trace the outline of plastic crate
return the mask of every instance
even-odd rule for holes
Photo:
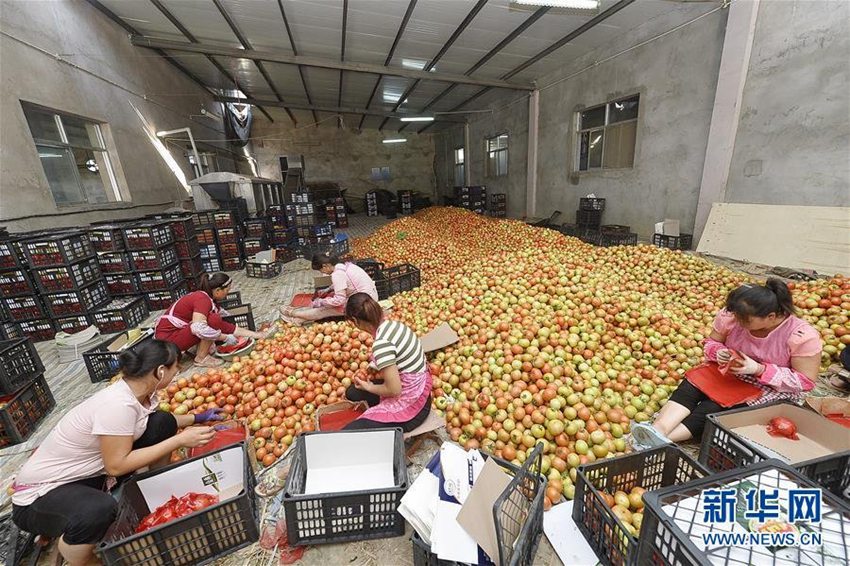
[[[242,304],[241,292],[237,291],[233,291],[228,293],[224,300],[217,303],[220,308],[229,309],[237,306]]]
[[[219,245],[219,254],[221,258],[237,258],[241,257],[241,252],[239,244],[234,243],[228,243]]]
[[[145,301],[148,307],[149,311],[163,310],[170,307],[174,302],[184,295],[188,294],[188,286],[185,281],[181,281],[180,283],[171,289],[145,293]]]
[[[124,237],[126,249],[131,250],[150,250],[173,244],[174,240],[174,235],[170,223],[161,221],[146,222],[124,227]]]
[[[0,310],[2,310],[7,320],[16,322],[47,317],[48,313],[37,295],[30,295],[24,296],[4,298],[0,299]]]
[[[194,237],[188,240],[176,240],[174,244],[174,249],[179,260],[180,259],[188,259],[197,256],[200,250],[200,246],[197,239]]]
[[[699,462],[708,468],[717,472],[746,467],[757,462],[767,460],[772,457],[719,422],[717,418],[775,406],[784,406],[798,410],[807,410],[786,402],[777,402],[757,406],[725,411],[715,414],[708,415],[700,446]],[[840,496],[850,487],[850,450],[839,453],[792,464],[801,474],[825,488]]]
[[[57,332],[61,331],[66,333],[73,334],[84,330],[90,327],[92,323],[88,315],[73,315],[53,319]]]
[[[850,506],[847,499],[842,499],[825,490],[821,494],[821,523],[797,523],[797,527],[821,533],[824,545],[805,546],[803,551],[796,551],[787,546],[780,554],[778,547],[734,545],[706,549],[702,541],[702,534],[730,532],[730,524],[711,524],[703,521],[704,513],[695,511],[702,504],[705,491],[710,489],[739,488],[752,488],[778,491],[780,509],[788,509],[788,488],[818,489],[817,485],[794,469],[776,460],[768,460],[748,467],[710,475],[701,479],[644,494],[645,503],[643,525],[648,535],[641,537],[638,552],[638,563],[642,566],[701,566],[718,565],[803,566],[833,564],[850,564]],[[736,533],[750,530],[737,522],[737,513],[746,508],[742,492],[737,490]]]
[[[143,293],[168,290],[178,284],[184,279],[179,264],[176,262],[163,268],[147,271],[141,271],[135,274],[139,287]]]
[[[32,549],[35,541],[36,535],[23,532],[13,523],[11,511],[0,517],[0,563],[10,566],[20,566],[24,563],[23,558],[27,556]]]
[[[606,198],[586,197],[581,197],[579,203],[579,210],[588,211],[601,211],[605,209],[606,203]]]
[[[165,266],[170,266],[178,261],[177,253],[174,246],[168,246],[157,249],[143,250],[133,250],[128,252],[131,264],[134,271],[148,271],[161,269]]]
[[[199,252],[201,259],[215,258],[219,258],[219,248],[215,245],[201,245]]]
[[[110,224],[89,228],[87,231],[93,247],[98,252],[103,252],[120,251],[125,249],[125,244],[123,236],[123,226]]]
[[[216,231],[214,227],[206,225],[204,226],[200,226],[196,228],[196,239],[200,245],[212,245],[216,244]]]
[[[400,265],[389,267],[381,270],[379,277],[374,279],[380,301],[396,294],[414,289],[421,285],[421,274],[419,269],[410,264],[400,264]]]
[[[222,267],[222,271],[237,271],[242,269],[244,265],[244,260],[239,257],[233,257],[229,258],[221,258]]]
[[[195,278],[199,276],[204,272],[200,256],[199,254],[194,257],[187,259],[180,259],[179,262],[182,275],[186,278]]]
[[[371,258],[363,258],[355,261],[356,265],[362,269],[374,280],[380,277],[381,272],[385,267],[384,263],[383,263]]]
[[[115,299],[107,305],[89,314],[91,321],[103,333],[111,333],[122,332],[136,327],[146,319],[149,313],[145,302],[142,297]]]
[[[631,231],[630,226],[624,225],[609,224],[600,226],[600,232],[605,233],[628,233]]]
[[[576,210],[576,224],[584,227],[588,226],[595,227],[601,226],[602,210]]]
[[[51,293],[83,288],[95,282],[101,278],[101,269],[97,258],[91,258],[69,265],[48,268],[36,269],[32,270],[32,276],[38,288],[41,293]]]
[[[73,315],[83,315],[108,303],[111,298],[108,291],[105,280],[101,279],[94,283],[78,290],[43,295],[44,305],[49,315],[54,318],[66,317]]]
[[[265,219],[249,219],[244,222],[246,237],[253,238],[260,238],[264,236],[267,230],[267,223]]]
[[[252,331],[256,330],[255,322],[250,304],[241,304],[229,307],[222,307],[230,313],[222,317],[223,320],[230,322],[242,328],[246,328]]]
[[[4,271],[0,272],[0,296],[7,297],[11,297],[23,295],[31,295],[35,293],[35,288],[27,271],[23,269],[13,269],[15,270]]]
[[[637,233],[605,232],[601,231],[595,234],[594,244],[605,247],[631,245],[637,245]]]
[[[97,346],[83,353],[82,357],[92,383],[97,383],[111,378],[119,372],[120,364],[119,358],[123,350],[114,350],[110,349],[110,345],[120,342],[127,343],[127,334],[107,339]],[[132,346],[129,350],[134,350],[152,338],[149,336]]]
[[[697,479],[709,475],[709,471],[678,448],[672,445],[661,447],[614,458],[607,458],[578,468],[572,518],[602,563],[606,565],[638,565],[637,554],[638,540],[625,529],[601,496],[599,491],[605,491],[612,495],[618,490],[628,492],[634,487],[641,487],[648,491]],[[644,521],[640,534],[641,539],[652,534]]]
[[[243,247],[245,255],[249,257],[255,255],[260,252],[268,249],[264,238],[248,238],[243,241]]]
[[[164,218],[164,220],[170,223],[175,240],[182,240],[184,241],[193,239],[195,235],[195,225],[191,216],[178,216],[180,217]]]
[[[21,242],[21,246],[31,268],[67,265],[95,255],[95,251],[87,233],[70,233],[50,236],[42,236]]]
[[[33,379],[44,372],[44,366],[30,338],[20,338],[18,339],[0,341],[0,396],[13,394]]]
[[[10,269],[19,267],[21,264],[16,248],[12,240],[7,240],[3,241],[0,241],[0,269]]]
[[[132,271],[132,266],[128,252],[112,252],[110,253],[99,253],[97,256],[97,261],[102,273],[126,273]]]
[[[205,564],[259,541],[259,512],[255,499],[254,489],[256,481],[249,459],[247,446],[242,444],[244,483],[243,489],[235,496],[188,515],[137,534],[135,530],[142,518],[152,511],[146,504],[138,483],[148,478],[165,473],[188,462],[179,462],[164,468],[135,475],[124,484],[118,502],[117,518],[95,550],[105,566],[131,566],[192,565]],[[214,457],[218,453],[235,448],[231,445],[191,459]]]
[[[19,324],[12,322],[0,322],[0,340],[13,340],[25,337],[21,330]]]
[[[35,342],[51,340],[55,337],[56,330],[52,320],[50,318],[42,317],[35,319],[23,321],[17,324],[21,334],[30,338]]]
[[[681,234],[677,236],[666,235],[657,233],[653,235],[652,243],[656,246],[676,250],[688,250],[692,248],[693,236],[690,234]]]
[[[304,216],[311,215],[315,214],[315,210],[313,204],[306,201],[286,205],[286,216]]]
[[[42,373],[26,385],[15,394],[0,398],[0,442],[0,447],[5,447],[26,441],[36,429],[41,420],[55,407],[55,401]]]
[[[219,258],[215,257],[211,258],[202,258],[202,262],[203,270],[208,273],[217,272],[222,270],[222,264]]]
[[[250,278],[270,279],[279,276],[282,271],[282,265],[276,262],[270,263],[253,262],[249,261],[246,264],[246,276]]]
[[[213,212],[213,223],[217,229],[235,228],[237,224],[235,218],[234,211],[217,211]]]
[[[329,223],[313,225],[311,228],[312,235],[319,237],[324,236],[330,236],[334,234],[333,225]]]
[[[239,235],[238,231],[234,228],[218,228],[217,233],[218,241],[219,245],[226,244],[237,244],[239,241]]]
[[[302,433],[297,439],[284,492],[283,502],[289,545],[299,545],[357,541],[391,537],[404,535],[405,521],[398,511],[398,506],[408,486],[408,476],[402,429],[393,429],[395,433],[394,474],[394,486],[390,488],[342,493],[304,494],[306,479],[306,451],[304,439],[311,435],[329,433],[313,432]],[[331,434],[357,434],[363,431],[338,431]]]
[[[215,221],[213,214],[217,211],[214,210],[207,210],[203,211],[197,211],[193,213],[192,218],[193,222],[196,227],[203,226],[214,225]]]
[[[332,241],[324,243],[306,243],[298,246],[298,252],[300,256],[306,259],[310,259],[317,254],[325,254],[338,257],[348,253],[350,249],[349,241],[347,235],[340,233],[336,235],[336,239]]]
[[[114,297],[133,295],[138,295],[142,292],[135,274],[129,273],[109,273],[104,275],[104,279],[106,283],[109,294]]]

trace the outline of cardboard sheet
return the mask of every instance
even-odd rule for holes
[[[432,552],[437,553],[438,559],[468,563],[478,563],[478,545],[460,526],[457,522],[457,517],[462,505],[441,500],[437,504],[437,510],[432,532]]]
[[[420,338],[424,352],[427,353],[442,349],[459,341],[459,337],[454,331],[448,323],[444,322]]]
[[[597,557],[572,518],[574,501],[567,501],[552,507],[549,511],[544,513],[543,520],[543,526],[544,532],[562,563],[571,566],[596,566],[599,562]]]
[[[395,443],[395,434],[393,430],[318,434],[304,436],[307,468],[305,488],[305,494],[336,493],[388,488],[395,486],[393,467]]]
[[[477,543],[497,566],[500,566],[499,550],[493,513],[493,507],[496,500],[505,490],[513,479],[491,457],[485,463],[457,517],[457,522]]]
[[[325,288],[330,286],[333,284],[331,276],[327,275],[323,275],[314,277],[314,284],[315,288]]]

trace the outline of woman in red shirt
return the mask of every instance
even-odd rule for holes
[[[223,342],[229,346],[238,343],[237,337],[260,339],[265,338],[264,334],[244,329],[222,319],[228,313],[216,305],[229,294],[232,280],[226,273],[217,272],[210,275],[203,273],[200,279],[199,289],[180,298],[156,321],[155,338],[173,342],[183,352],[197,345],[195,364],[204,367],[216,367],[222,365],[222,361],[210,355],[214,342]]]

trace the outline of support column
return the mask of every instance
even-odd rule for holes
[[[739,121],[743,93],[746,81],[760,0],[735,0],[730,5],[715,96],[697,207],[694,231],[695,245],[701,237],[713,203],[725,201],[726,189]]]
[[[468,120],[464,124],[464,141],[463,145],[464,149],[464,186],[471,186],[471,166],[470,143],[470,128]]]
[[[537,173],[538,137],[539,97],[539,90],[534,89],[529,96],[528,150],[527,165],[526,202],[525,216],[529,217],[533,217],[535,213],[536,203]]]

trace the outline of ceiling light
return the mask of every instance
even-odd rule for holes
[[[599,0],[512,0],[513,3],[521,5],[546,6],[557,8],[566,8],[590,10],[598,9],[599,5]]]
[[[400,122],[430,122],[434,121],[434,116],[406,116],[400,118]]]
[[[392,138],[390,139],[386,139],[381,141],[385,144],[400,143],[404,143],[408,140],[405,138]]]

